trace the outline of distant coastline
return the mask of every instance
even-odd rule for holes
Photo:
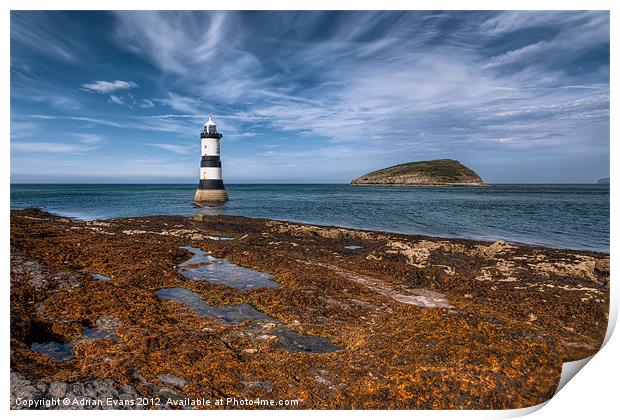
[[[607,178],[602,178],[597,181],[597,184],[602,185],[609,185],[610,183],[610,177],[605,177]]]

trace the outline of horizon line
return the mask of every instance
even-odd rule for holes
[[[102,185],[190,185],[195,186],[196,182],[104,182],[11,182],[10,185]],[[335,182],[227,182],[226,185],[352,185],[351,183]],[[598,183],[597,180],[592,182],[536,182],[538,183],[516,182],[486,183],[481,187],[487,185],[611,185],[608,183]],[[467,187],[467,185],[407,185],[404,187],[443,187],[447,186],[460,187]],[[384,187],[403,187],[403,185],[377,185]]]

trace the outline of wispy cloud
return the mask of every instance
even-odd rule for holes
[[[132,81],[113,80],[115,81],[96,81],[89,83],[83,84],[81,85],[82,89],[95,92],[101,94],[109,94],[121,90],[126,90],[138,87],[138,84]]]
[[[104,137],[98,134],[90,133],[73,133],[72,135],[78,139],[79,139],[82,144],[88,145],[92,146],[101,144],[103,142],[104,138]]]
[[[176,111],[187,113],[196,116],[200,115],[201,101],[195,98],[178,95],[169,91],[168,97],[164,98],[155,99],[155,101],[161,104],[169,107]],[[204,110],[201,114],[204,115]]]
[[[67,18],[64,14],[57,12],[48,13],[32,12],[23,12],[11,12],[11,39],[12,41],[38,53],[46,55],[51,58],[74,62],[78,61],[80,55],[83,51],[75,40],[65,36],[61,33],[57,33],[50,37],[49,28],[62,22],[66,23]]]
[[[153,101],[149,99],[144,99],[140,102],[139,107],[142,108],[153,108],[155,105]]]
[[[43,153],[67,153],[84,152],[84,148],[80,145],[64,143],[35,142],[16,142],[11,145],[12,150],[24,152]]]
[[[150,60],[163,72],[182,77],[192,88],[194,98],[201,99],[218,98],[237,99],[243,95],[253,96],[253,92],[260,87],[267,87],[267,77],[260,76],[262,68],[260,60],[242,45],[248,38],[238,14],[223,12],[117,12],[118,23],[115,35],[122,46]],[[177,105],[177,110],[190,110],[190,105],[177,101],[174,97],[163,99],[169,102],[170,106]]]
[[[82,106],[79,100],[70,92],[64,92],[57,86],[39,77],[33,75],[22,69],[12,67],[11,90],[11,100],[25,101],[40,104],[64,111],[74,111],[79,110]]]
[[[10,128],[11,132],[11,140],[16,140],[30,137],[40,131],[39,125],[34,122],[16,121],[12,120]]]
[[[197,149],[196,147],[189,147],[186,145],[169,144],[151,143],[146,143],[145,145],[158,148],[178,154],[188,154]]]

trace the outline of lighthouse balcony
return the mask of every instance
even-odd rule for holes
[[[201,138],[213,138],[220,139],[222,136],[222,134],[215,132],[209,132],[203,131],[201,134]]]

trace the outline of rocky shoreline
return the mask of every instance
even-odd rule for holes
[[[598,351],[606,331],[609,299],[609,256],[593,252],[560,250],[511,244],[413,236],[228,216],[193,217],[161,216],[84,222],[31,209],[11,212],[11,408],[186,408],[168,401],[233,398],[298,401],[298,409],[519,408],[539,404],[554,395],[563,362],[585,358]],[[26,406],[17,402],[75,398],[97,401],[146,401],[146,405]]]

